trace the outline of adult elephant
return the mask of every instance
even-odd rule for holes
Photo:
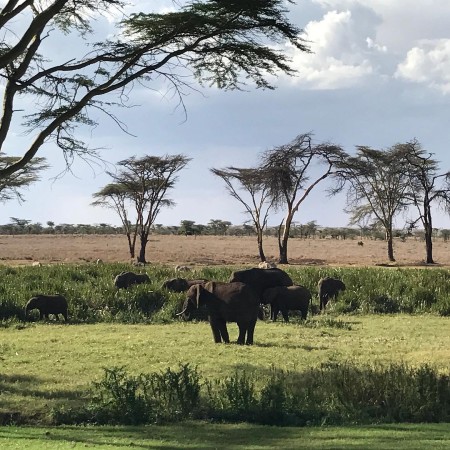
[[[207,312],[215,343],[223,342],[230,343],[226,322],[236,322],[239,329],[239,335],[236,343],[243,345],[245,343],[249,345],[253,344],[254,332],[259,309],[259,300],[252,288],[244,283],[237,282],[224,283],[211,281],[206,283],[191,286],[187,292],[187,296],[183,306],[183,310],[179,313],[185,320],[189,320],[192,316],[192,312],[202,306],[206,307]]]
[[[184,292],[188,290],[192,286],[196,284],[203,284],[209,280],[203,279],[191,279],[191,280],[183,278],[174,278],[165,281],[161,287],[174,292]]]
[[[330,277],[324,277],[319,280],[318,284],[318,288],[320,307],[320,311],[323,311],[331,298],[336,299],[340,291],[345,291],[346,287],[344,283],[339,279],[334,278]]]
[[[271,304],[271,319],[275,322],[280,311],[286,323],[289,321],[289,316],[288,311],[300,311],[301,318],[305,320],[307,317],[308,311],[312,296],[310,291],[306,287],[299,285],[293,286],[279,286],[266,289],[263,293],[263,304]]]
[[[60,320],[59,319],[58,315],[61,314],[67,322],[68,318],[68,303],[65,297],[59,294],[53,295],[43,295],[41,294],[31,298],[27,303],[25,307],[25,317],[27,317],[29,312],[36,309],[39,311],[39,316],[40,320],[45,319],[49,319],[49,315],[51,314],[55,316],[56,320]]]
[[[252,287],[257,294],[262,303],[262,295],[265,290],[272,287],[281,286],[292,286],[293,282],[289,275],[284,271],[278,268],[271,268],[267,269],[256,268],[247,269],[233,272],[230,278],[229,282],[242,282]]]

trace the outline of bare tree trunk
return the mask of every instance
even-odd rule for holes
[[[280,224],[278,232],[279,259],[279,264],[288,264],[288,243],[291,224],[293,215],[292,211],[289,211],[286,218],[286,223],[285,221],[282,237],[281,236],[281,230],[283,226],[283,222]]]
[[[432,234],[433,230],[432,225],[431,207],[427,200],[424,210],[425,210],[423,222],[425,235],[426,255],[426,264],[434,264],[433,255],[433,251]]]
[[[133,259],[135,255],[135,239],[132,240],[131,237],[130,233],[127,233],[126,235],[127,237],[129,249],[130,257]]]
[[[140,236],[140,248],[139,255],[137,258],[137,262],[141,263],[146,264],[146,246],[148,242],[148,233],[142,233]]]
[[[257,232],[257,238],[259,255],[261,262],[267,261],[266,260],[266,259],[263,248],[263,231],[262,229],[258,229]]]
[[[395,262],[394,252],[393,241],[393,235],[392,228],[391,228],[386,229],[386,238],[388,246],[388,257],[389,261],[394,262]]]
[[[432,231],[432,227],[430,223],[426,223],[424,227],[425,236],[424,234],[426,249],[426,263],[429,264],[434,264],[433,255]]]

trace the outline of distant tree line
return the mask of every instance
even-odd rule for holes
[[[96,224],[56,224],[52,221],[47,221],[45,225],[30,220],[11,217],[11,222],[0,226],[0,235],[110,235],[114,234],[123,235],[125,231],[123,226],[117,226],[104,223]],[[231,222],[213,218],[208,224],[198,224],[194,221],[188,220],[182,220],[179,226],[156,224],[152,227],[151,233],[158,235],[167,235],[202,236],[255,236],[255,229],[250,224],[233,225]],[[315,220],[305,224],[293,223],[290,232],[290,238],[303,239],[376,240],[385,240],[384,231],[379,227],[356,228],[352,227],[325,227],[318,225]],[[402,240],[409,238],[424,240],[426,235],[423,229],[416,229],[412,232],[401,229],[393,229],[393,236]],[[450,229],[442,229],[434,228],[433,233],[433,238],[442,240],[446,242],[450,240]],[[278,226],[267,226],[264,231],[264,237],[278,237]]]

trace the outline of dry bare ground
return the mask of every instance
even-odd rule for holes
[[[130,262],[126,237],[121,235],[23,235],[18,236],[2,235],[0,239],[0,263],[11,265],[30,265],[38,260],[41,264],[95,262],[98,258],[105,262]],[[196,266],[229,264],[256,265],[259,261],[255,237],[205,236],[180,236],[152,235],[147,248],[147,259],[149,263]],[[371,266],[387,264],[387,247],[385,241],[364,240],[362,246],[355,240],[317,239],[290,239],[289,244],[289,262],[293,265],[344,266]],[[424,266],[425,246],[423,241],[411,238],[403,242],[399,240],[395,242],[396,266]],[[435,261],[438,266],[450,266],[450,243],[439,240],[434,243],[433,252]],[[265,239],[264,248],[268,260],[276,262],[278,253],[277,238],[270,237]]]

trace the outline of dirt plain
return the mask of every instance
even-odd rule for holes
[[[126,237],[121,235],[0,235],[0,264],[9,265],[30,265],[37,262],[44,264],[79,263],[91,263],[99,259],[105,262],[131,262]],[[361,246],[357,240],[318,239],[303,239],[293,238],[289,240],[288,257],[290,265],[339,266],[424,266],[425,245],[422,240],[410,238],[404,242],[397,240],[394,245],[396,263],[388,263],[386,242],[378,240],[364,240]],[[257,265],[259,261],[255,237],[205,236],[152,235],[147,247],[147,262],[156,264],[200,266],[217,265]],[[450,243],[439,239],[434,242],[433,251],[435,266],[450,267]],[[267,237],[263,245],[268,261],[277,262],[278,248],[277,239],[273,237]]]

